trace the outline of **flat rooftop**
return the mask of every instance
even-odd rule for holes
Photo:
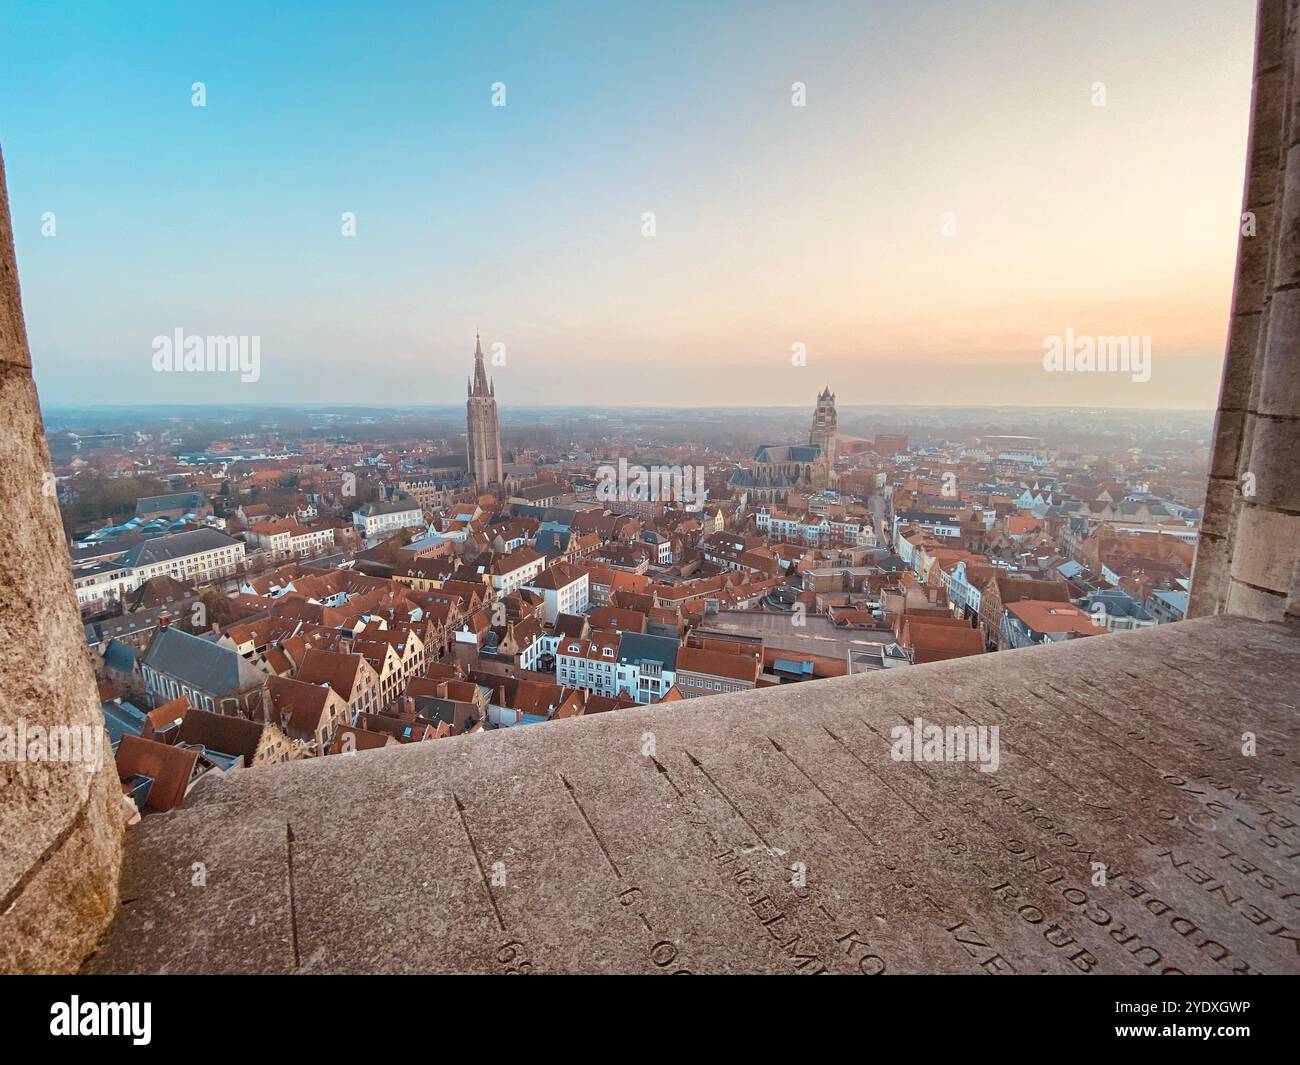
[[[121,907],[101,948],[86,965],[90,972],[680,972],[828,973],[987,972],[1212,973],[1300,971],[1300,810],[1297,806],[1300,638],[1283,627],[1224,615],[1116,636],[549,723],[236,773],[198,786],[180,811],[150,816],[128,832]],[[894,760],[890,730],[917,717],[938,725],[999,726],[998,769],[983,773],[978,762]]]
[[[895,643],[894,633],[888,630],[866,630],[835,626],[826,616],[806,615],[802,626],[793,625],[793,615],[774,612],[721,612],[706,619],[709,630],[732,635],[762,636],[766,648],[809,653],[847,660],[849,650],[872,650],[883,644]]]

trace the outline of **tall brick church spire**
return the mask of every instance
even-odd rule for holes
[[[499,423],[493,383],[487,378],[480,336],[476,331],[474,375],[469,385],[467,404],[467,450],[468,472],[481,492],[503,481]]]
[[[491,388],[486,373],[484,361],[484,356],[481,346],[481,338],[476,331],[475,366],[473,382],[470,393],[471,396],[487,396],[491,394]]]

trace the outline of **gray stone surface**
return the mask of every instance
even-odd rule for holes
[[[651,707],[238,773],[202,790],[183,811],[150,817],[129,834],[123,905],[91,972],[193,971],[304,972],[1035,972],[1162,973],[1300,972],[1299,640],[1287,627],[1221,616],[1139,632],[863,676]],[[889,729],[920,715],[927,723],[999,725],[1000,769],[984,774],[973,764],[895,762],[889,755]],[[207,864],[207,886],[190,886],[193,862]],[[1255,756],[1241,753],[1246,732],[1257,736]]]
[[[1207,500],[1189,604],[1189,617],[1242,612],[1259,619],[1300,625],[1300,572],[1294,548],[1300,537],[1296,507],[1300,494],[1300,466],[1293,460],[1300,451],[1300,202],[1300,75],[1300,51],[1296,46],[1300,6],[1287,0],[1260,0],[1243,216],[1253,216],[1255,229],[1242,225]]]
[[[91,728],[103,735],[103,717],[77,611],[68,555],[54,493],[47,483],[49,461],[27,347],[2,161],[0,161],[0,409],[5,413],[0,428],[0,499],[0,590],[0,724],[12,736],[22,721],[26,729]],[[79,762],[0,760],[0,973],[75,971],[102,931],[115,907],[124,811],[110,749],[107,755],[96,773]]]

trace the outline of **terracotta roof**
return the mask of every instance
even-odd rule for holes
[[[687,646],[680,649],[677,658],[677,673],[685,671],[701,674],[706,674],[754,683],[761,671],[760,664],[756,658],[745,655],[739,655]]]
[[[161,732],[184,719],[190,708],[190,702],[188,696],[183,695],[175,699],[161,705],[146,715],[153,732]]]
[[[135,775],[151,777],[153,781],[146,803],[150,809],[163,811],[172,809],[179,804],[185,795],[199,755],[198,750],[182,748],[128,734],[122,737],[116,752],[116,764],[119,777],[123,782]]]
[[[1046,634],[1068,633],[1079,636],[1089,636],[1105,634],[1108,630],[1094,624],[1089,613],[1071,604],[1052,601],[1029,600],[1006,604],[1006,609],[1034,632]]]
[[[937,623],[935,619],[907,617],[904,622],[901,639],[903,645],[913,650],[915,663],[920,664],[983,653],[985,649],[983,637],[979,631],[960,622],[956,625]]]
[[[1069,601],[1068,585],[1062,580],[1039,580],[1020,577],[1002,576],[997,579],[997,586],[1000,598],[1004,606],[1023,600],[1051,601],[1065,603]]]
[[[331,693],[328,688],[287,677],[270,677],[267,686],[273,711],[280,726],[289,731],[314,734],[318,731]]]
[[[340,653],[316,649],[306,651],[296,679],[312,685],[327,684],[346,699],[351,697],[363,659],[360,655]]]
[[[339,726],[329,749],[332,755],[344,754],[348,751],[355,751],[375,749],[395,745],[396,741],[385,733],[369,731],[348,726]]]

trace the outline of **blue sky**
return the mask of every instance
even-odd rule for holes
[[[0,123],[36,377],[44,402],[450,402],[461,397],[476,328],[506,352],[496,373],[502,403],[785,403],[832,382],[842,402],[1103,402],[1126,406],[1209,405],[1217,382],[1240,197],[1254,12],[1250,1],[917,3],[903,4],[4,3],[0,8]],[[1168,368],[1141,389],[1115,380],[1044,378],[1037,364],[1045,331],[1149,333]],[[151,338],[174,331],[261,337],[261,380],[152,372]],[[357,236],[340,235],[341,213],[356,213]],[[207,107],[190,106],[193,82],[206,84]],[[807,85],[807,107],[791,106],[793,82]],[[959,221],[955,240],[939,234],[948,211]],[[1104,109],[1088,100],[1095,81],[1107,85]],[[507,106],[491,106],[493,83],[505,82]],[[791,366],[793,344],[806,345],[808,366]],[[55,213],[57,235],[41,236],[43,213]]]

